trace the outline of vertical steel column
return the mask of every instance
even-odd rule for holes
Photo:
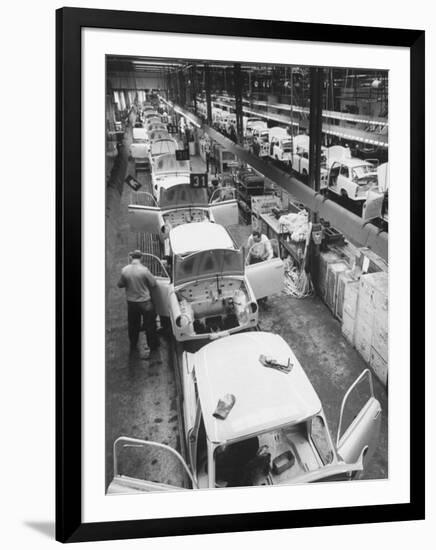
[[[294,86],[293,76],[294,74],[293,69],[295,68],[291,67],[290,72],[290,110],[291,130],[292,142],[292,146],[293,148],[294,127],[294,115],[293,106],[294,98],[293,94]]]
[[[238,63],[234,63],[234,93],[235,97],[236,119],[236,131],[239,145],[243,143],[243,115],[242,92],[242,88],[243,84],[242,79],[241,65]]]
[[[197,116],[197,95],[196,74],[197,70],[195,65],[194,64],[191,68],[191,100],[193,100],[193,104],[194,112]]]
[[[179,92],[180,90],[179,97],[179,104],[183,106],[184,108],[186,105],[186,90],[185,77],[183,71],[184,70],[180,70],[178,74]]]
[[[205,72],[205,89],[206,95],[207,117],[207,121],[208,125],[212,125],[212,114],[211,91],[211,84],[210,69],[209,65],[206,64],[204,68]]]
[[[172,82],[172,77],[170,69],[168,69],[167,79],[168,83],[168,90],[167,99],[173,101],[174,101],[174,94]]]
[[[309,186],[319,193],[320,187],[321,150],[322,140],[322,106],[323,84],[323,68],[310,68],[310,106],[309,135],[310,139],[309,160]]]
[[[174,92],[175,102],[178,104],[180,104],[180,100],[179,83],[179,79],[177,71],[172,73],[173,79]]]
[[[309,133],[310,140],[309,155],[309,184],[315,192],[319,192],[320,188],[321,153],[322,137],[322,107],[323,85],[323,69],[314,67],[310,69],[310,98]],[[320,245],[311,240],[311,245],[309,255],[309,259],[307,267],[311,274],[315,287],[319,289],[319,281]],[[319,222],[319,214],[312,212],[312,235],[321,231],[321,225]]]
[[[171,90],[171,86],[170,73],[168,69],[166,72],[166,90],[165,97],[167,101],[171,100],[171,95],[172,97]]]

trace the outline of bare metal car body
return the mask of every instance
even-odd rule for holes
[[[245,486],[247,473],[257,456],[265,457],[266,471],[247,484],[268,485],[297,484],[324,481],[354,480],[361,476],[375,449],[381,424],[381,405],[374,395],[370,370],[364,370],[347,391],[341,404],[337,437],[333,439],[318,395],[288,344],[278,335],[262,332],[247,332],[231,336],[208,344],[195,353],[184,352],[181,367],[181,380],[183,396],[183,427],[187,452],[186,461],[172,447],[167,450],[179,459],[186,474],[185,487],[194,489]],[[120,437],[114,444],[114,479],[108,490],[109,494],[175,490],[180,488],[169,484],[131,478],[120,474],[116,461],[119,448],[132,442],[145,447],[160,444]],[[369,391],[366,402],[344,429],[345,416],[344,412],[356,387],[361,393],[363,380],[368,380]],[[217,403],[227,392],[235,396],[234,404],[225,420],[214,417]],[[246,446],[250,443],[250,453],[238,467],[236,460],[224,468],[226,455],[236,457],[233,450]],[[265,366],[260,359],[265,356],[272,356],[278,363],[291,365],[289,372],[281,372]]]
[[[144,253],[144,261],[158,267],[153,270],[157,283],[157,287],[154,293],[153,299],[157,313],[162,317],[169,317],[176,340],[180,341],[210,339],[215,339],[244,330],[256,327],[258,323],[258,309],[257,300],[281,291],[284,283],[284,265],[281,259],[277,258],[246,266],[244,250],[238,249],[232,238],[224,226],[205,219],[201,221],[178,224],[170,229],[164,243],[166,264],[156,256]],[[211,215],[207,208],[190,208],[166,212],[169,217],[174,213],[178,222],[181,216],[190,217],[204,213]],[[143,207],[151,211],[153,207]],[[156,224],[158,228],[163,219]],[[131,205],[131,209],[137,206]]]

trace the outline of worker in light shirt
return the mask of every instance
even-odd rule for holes
[[[248,239],[247,244],[248,255],[247,256],[247,264],[253,264],[272,259],[273,257],[273,251],[272,246],[270,241],[266,235],[260,233],[260,231],[254,230]]]
[[[142,254],[141,250],[135,250],[131,255],[131,262],[122,269],[121,275],[117,287],[125,289],[127,302],[128,332],[131,353],[136,352],[142,322],[146,333],[148,346],[152,352],[159,347],[159,341],[156,329],[156,314],[152,297],[152,292],[156,287],[156,280],[148,268],[141,263]]]

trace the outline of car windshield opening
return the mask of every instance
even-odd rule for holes
[[[250,437],[250,438],[230,444],[221,445],[216,448],[214,456],[215,462],[215,477],[217,486],[226,487],[239,487],[268,484],[267,479],[267,469],[264,465],[262,469],[262,463],[266,464],[266,459],[262,460],[258,455],[260,446],[258,437]]]
[[[203,188],[195,188],[190,186],[190,184],[177,184],[166,189],[162,187],[160,193],[160,207],[171,207],[188,206],[201,205],[208,206],[208,201],[207,190]]]
[[[243,273],[243,255],[241,251],[229,249],[217,249],[215,250],[209,250],[190,254],[184,257],[176,256],[174,274],[175,282],[192,280],[218,274],[236,274],[238,275]]]

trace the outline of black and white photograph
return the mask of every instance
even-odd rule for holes
[[[350,483],[389,479],[389,98],[389,70],[348,66],[311,66],[290,58],[289,64],[149,56],[106,55],[105,138],[106,213],[105,254],[105,491],[108,496],[154,492],[265,487],[323,482]]]
[[[431,4],[420,0],[403,10],[375,0],[357,6],[345,0],[277,4],[164,0],[158,3],[75,0],[73,7],[51,0],[5,4],[2,38],[3,205],[2,386],[2,548],[45,550],[61,544],[104,542],[105,549],[189,550],[244,549],[352,550],[430,548],[436,533],[434,486],[436,400],[432,397],[436,374],[433,279],[435,231],[432,139],[436,122],[432,106],[436,45]],[[16,186],[18,171],[28,171]]]

